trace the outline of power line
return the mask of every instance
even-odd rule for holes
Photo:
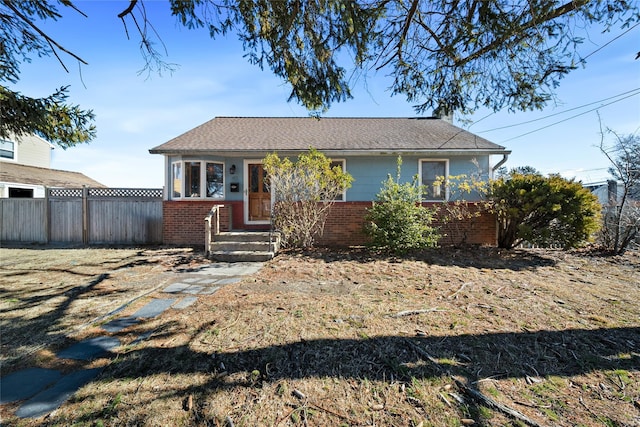
[[[636,24],[629,28],[624,32],[620,34],[606,43],[595,50],[581,59],[584,61],[588,58],[613,42],[623,36],[637,27],[640,23],[636,23]]]
[[[566,110],[548,115],[543,117],[522,122],[515,124],[484,130],[475,132],[477,133],[490,132],[519,126],[547,119],[555,116],[560,115],[576,110],[580,109],[612,99],[617,98],[621,96],[626,95],[632,92],[636,92],[640,91],[640,87],[634,89],[606,98]],[[636,93],[630,96],[638,94]],[[487,117],[485,117],[480,120],[482,120]],[[589,112],[594,110],[590,110]]]
[[[501,142],[507,142],[539,131],[550,127],[564,122],[580,116],[597,110],[600,108],[619,102],[623,100],[640,94],[640,91],[637,92],[622,98],[616,100],[611,102],[592,109],[575,115],[559,121],[552,123],[548,125],[531,131],[508,139]]]
[[[520,123],[476,132],[478,133],[495,131],[527,124],[545,119],[579,109],[601,102],[611,99],[639,90],[640,88],[636,88],[629,91],[607,98],[580,106],[549,115],[541,118],[535,119]],[[581,60],[583,61],[590,57],[604,48],[633,30],[640,25],[640,22],[632,26],[622,33],[610,40],[587,55]],[[495,112],[493,112],[470,124],[467,128],[468,129],[478,123],[495,114]]]

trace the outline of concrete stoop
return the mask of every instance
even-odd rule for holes
[[[272,259],[279,250],[280,240],[279,234],[274,232],[261,232],[255,231],[241,232],[235,231],[233,232],[223,232],[214,236],[214,240],[208,249],[208,258],[218,261],[225,262],[263,262]]]

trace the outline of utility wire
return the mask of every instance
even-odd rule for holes
[[[543,120],[559,115],[563,114],[590,106],[596,104],[626,95],[630,93],[640,91],[640,87],[634,89],[606,98],[566,110],[548,115],[540,118],[534,119],[527,121],[505,126],[480,131],[476,131],[476,133],[490,132],[519,126]],[[638,94],[636,93],[630,96]]]
[[[505,126],[482,131],[477,131],[477,133],[489,132],[527,124],[545,119],[568,112],[611,99],[639,90],[640,88],[636,88],[629,91],[607,98],[580,106],[549,115],[544,117],[512,125]],[[610,44],[628,33],[640,25],[640,22],[632,26],[622,33],[610,40],[587,55],[582,59],[583,61],[601,50]],[[468,129],[478,123],[495,114],[495,112],[493,112],[470,124],[467,128]]]
[[[640,25],[640,22],[634,25],[626,30],[626,31],[620,34],[609,41],[595,50],[581,59],[584,61],[585,60],[613,42],[626,34],[634,29],[639,25]]]
[[[507,142],[539,131],[550,127],[564,122],[580,116],[607,106],[621,101],[623,100],[640,94],[640,91],[632,94],[616,100],[611,102],[581,113],[575,115],[559,121],[552,123],[548,125],[531,131],[508,139],[501,142]]]

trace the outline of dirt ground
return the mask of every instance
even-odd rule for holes
[[[640,256],[636,251],[612,258],[585,251],[518,250],[505,251],[489,248],[431,250],[414,258],[394,258],[357,248],[347,251],[323,250],[281,253],[258,273],[208,296],[199,296],[196,304],[182,311],[172,310],[113,335],[125,342],[115,358],[92,361],[88,366],[105,366],[102,374],[46,419],[18,420],[11,415],[16,405],[0,407],[3,423],[29,426],[40,425],[367,426],[557,426],[640,426]],[[78,368],[77,362],[62,362],[53,356],[55,350],[83,338],[105,333],[98,326],[114,317],[108,314],[122,306],[121,316],[132,313],[180,273],[209,262],[191,249],[0,249],[0,316],[2,376],[26,366],[54,367],[61,370]],[[134,339],[146,332],[149,338],[134,345]]]

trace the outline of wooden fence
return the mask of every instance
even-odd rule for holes
[[[162,244],[162,189],[134,189],[84,188],[50,188],[45,191],[46,196],[42,199],[0,199],[0,242],[108,244]]]

